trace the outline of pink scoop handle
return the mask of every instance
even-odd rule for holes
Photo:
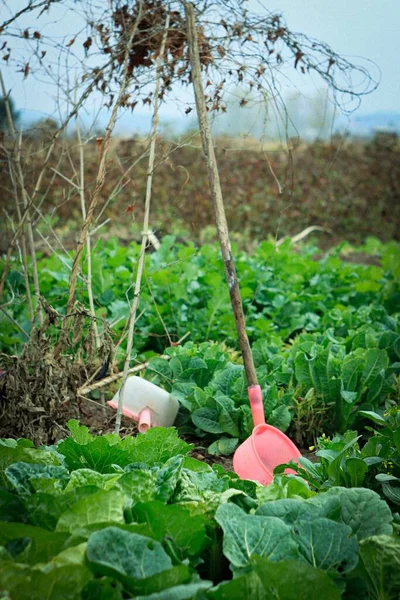
[[[258,385],[252,385],[248,387],[248,394],[253,418],[254,426],[266,424],[265,423],[264,407],[263,405],[261,387]]]
[[[150,409],[146,407],[141,412],[140,411],[138,428],[140,433],[145,433],[151,426],[151,411]]]

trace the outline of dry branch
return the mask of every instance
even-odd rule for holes
[[[312,233],[316,231],[320,232],[324,232],[329,234],[333,234],[331,230],[320,226],[310,226],[305,229],[291,238],[292,243],[295,244],[299,242]],[[277,240],[275,245],[278,247],[290,236],[285,236]]]
[[[78,389],[77,394],[82,396],[87,394],[95,390],[100,389],[114,382],[123,377],[123,372],[118,372],[90,385],[85,385]],[[144,363],[140,364],[133,367],[128,370],[128,375],[133,374],[140,372],[144,370],[148,367],[149,362],[147,361]],[[160,355],[160,358],[167,360],[171,358],[167,355]]]
[[[239,341],[245,367],[248,386],[257,385],[257,377],[251,350],[247,334],[239,285],[234,260],[232,255],[228,229],[219,177],[218,169],[211,132],[208,120],[206,105],[201,77],[201,67],[193,4],[187,2],[185,6],[191,63],[192,67],[192,78],[194,89],[198,119],[204,154],[206,159],[210,189],[212,195],[220,244],[225,268],[226,275]]]

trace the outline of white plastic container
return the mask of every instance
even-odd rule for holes
[[[179,402],[164,390],[150,382],[142,378],[135,376],[127,378],[125,385],[123,403],[123,414],[139,423],[138,428],[142,434],[151,426],[161,426],[168,427],[173,425],[179,408]],[[111,408],[118,409],[120,389],[108,404]]]

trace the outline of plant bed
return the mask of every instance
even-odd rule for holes
[[[194,447],[179,439],[174,429],[155,428],[140,436],[121,438],[112,434],[92,436],[86,428],[73,421],[68,424],[72,435],[55,446],[36,449],[28,440],[1,440],[0,445],[1,476],[0,533],[0,588],[9,600],[41,600],[45,598],[71,600],[96,598],[129,599],[240,599],[245,592],[249,598],[317,599],[323,596],[331,600],[376,599],[376,589],[380,590],[379,598],[396,599],[400,591],[399,567],[400,553],[399,523],[387,504],[375,491],[361,487],[334,487],[316,493],[302,478],[277,474],[272,485],[265,487],[249,481],[242,481],[216,464],[212,467],[190,456]]]

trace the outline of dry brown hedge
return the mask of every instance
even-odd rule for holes
[[[299,144],[290,155],[281,150],[269,150],[268,156],[272,168],[284,191],[280,195],[265,155],[256,145],[219,138],[217,152],[221,181],[231,230],[259,240],[271,235],[295,234],[310,225],[319,225],[331,229],[333,236],[323,238],[327,244],[343,239],[356,243],[372,234],[383,240],[399,239],[400,226],[400,145],[396,135],[380,134],[366,142],[337,139],[327,143]],[[151,223],[162,234],[184,230],[189,237],[198,241],[203,229],[214,221],[205,165],[198,139],[194,138],[189,146],[180,147],[161,138],[157,145],[156,170],[154,181]],[[46,172],[39,200],[46,193],[42,206],[43,212],[57,214],[59,227],[72,219],[80,219],[80,203],[77,191],[52,169],[75,181],[74,167],[78,171],[79,161],[77,144],[71,139],[60,142]],[[146,178],[147,158],[143,158],[124,180],[126,185],[103,213],[112,220],[106,228],[123,238],[129,234],[127,226],[133,213],[139,229],[142,218]],[[144,140],[114,140],[107,167],[107,175],[99,211],[119,180],[132,162],[147,148]],[[5,211],[10,218],[14,215],[11,184],[5,150],[7,140],[2,140],[0,179],[0,208],[3,214],[0,250],[6,249],[11,230]],[[48,139],[43,136],[27,137],[24,143],[24,171],[27,188],[31,191],[40,169]],[[98,159],[96,140],[85,145],[85,183],[89,194],[94,182]]]

